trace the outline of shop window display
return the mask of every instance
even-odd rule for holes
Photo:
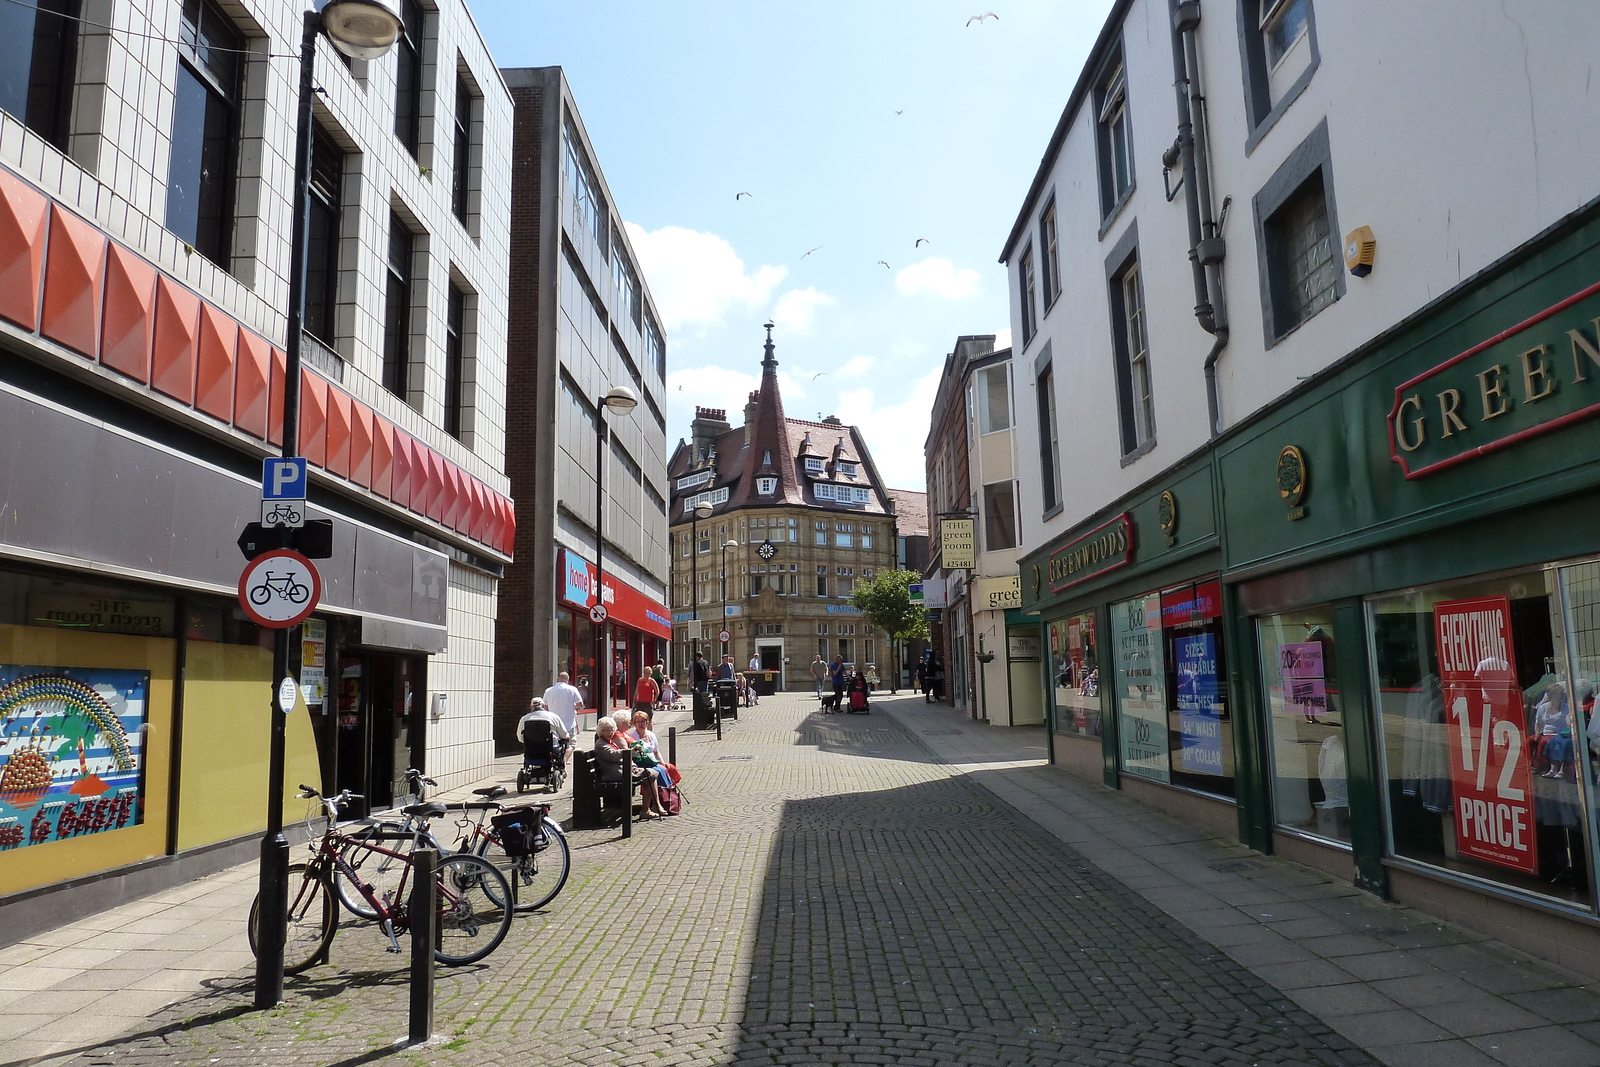
[[[1111,605],[1112,639],[1114,643],[1116,707],[1118,718],[1120,768],[1124,772],[1162,783],[1170,783],[1170,751],[1161,619],[1160,595],[1152,594]]]
[[[1407,591],[1370,600],[1369,609],[1393,852],[1400,856],[1532,892],[1593,906],[1591,866],[1577,756],[1585,730],[1584,702],[1592,700],[1593,682],[1570,683],[1565,652],[1557,649],[1563,625],[1555,586],[1560,579],[1572,599],[1583,602],[1598,587],[1592,566],[1529,572]],[[1572,657],[1581,678],[1593,677],[1600,658],[1579,652],[1591,638],[1575,632]]]
[[[1214,580],[1165,590],[1160,593],[1162,648],[1168,704],[1170,783],[1231,798],[1235,795],[1232,724],[1223,680],[1226,676],[1223,650],[1220,583]]]
[[[1273,811],[1278,826],[1344,842],[1350,841],[1349,800],[1342,697],[1331,615],[1327,608],[1264,617],[1257,621],[1263,693],[1266,699],[1273,777]]]
[[[1055,729],[1057,733],[1098,738],[1102,732],[1098,646],[1094,613],[1088,612],[1049,623],[1052,671],[1054,676]]]

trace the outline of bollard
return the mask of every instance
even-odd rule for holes
[[[676,727],[669,727],[669,753],[668,762],[675,765],[677,761],[676,756]]]
[[[624,798],[621,828],[621,838],[626,839],[631,838],[632,832],[633,776],[633,762],[631,749],[624,748],[622,754],[624,781]]]
[[[409,1044],[422,1044],[430,1039],[433,1027],[434,989],[434,946],[437,935],[437,876],[439,853],[433,848],[416,848],[413,852],[413,882],[409,904],[411,943],[409,1030]]]

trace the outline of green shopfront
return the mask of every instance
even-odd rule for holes
[[[1595,887],[1600,858],[1600,588],[1600,213],[1593,210],[1496,265],[1137,492],[1022,561],[1023,613],[1039,622],[1052,760],[1282,855],[1484,931],[1573,968],[1600,975],[1600,918]]]

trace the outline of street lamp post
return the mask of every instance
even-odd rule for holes
[[[300,370],[308,255],[309,196],[314,65],[317,36],[324,33],[336,48],[353,58],[369,60],[385,56],[403,31],[402,19],[388,0],[330,0],[319,10],[304,11],[296,118],[296,143],[285,367],[282,391],[282,456],[289,459],[298,456]],[[285,714],[273,702],[270,707],[270,735],[266,826],[261,845],[259,894],[260,904],[254,1003],[259,1008],[269,1008],[282,1001],[284,944],[286,936],[289,845],[283,831],[283,800],[285,765]],[[275,631],[273,687],[289,674],[291,629]]]
[[[738,549],[739,543],[734,539],[730,538],[722,544],[722,581],[723,619],[721,630],[730,634],[727,609],[728,603],[728,574],[727,553],[729,549]],[[729,654],[730,641],[722,641],[721,646],[721,653],[724,658]]]
[[[693,653],[698,654],[700,638],[699,633],[697,567],[698,545],[698,521],[709,518],[713,509],[709,502],[702,500],[693,510],[691,541],[691,593],[693,605],[693,616],[697,633],[692,644]],[[690,675],[691,689],[693,688],[692,664],[693,660],[691,655],[691,671]]]
[[[596,401],[596,488],[595,545],[596,582],[594,594],[596,605],[603,607],[603,581],[604,473],[607,466],[605,452],[608,436],[605,414],[607,410],[618,416],[630,413],[637,405],[637,396],[625,386],[614,386]],[[596,659],[596,702],[597,715],[609,713],[610,664],[605,639],[608,619],[603,619],[595,623]]]

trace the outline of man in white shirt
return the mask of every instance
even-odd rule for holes
[[[575,736],[577,732],[577,711],[582,702],[582,693],[570,683],[570,675],[566,672],[561,672],[556,683],[543,693],[543,703],[559,718],[566,728],[568,736]]]
[[[564,764],[572,746],[572,734],[559,715],[552,711],[541,698],[533,698],[530,704],[530,710],[518,722],[517,733],[518,739],[526,742],[524,731],[529,723],[536,720],[549,722],[556,740],[556,748],[553,756],[561,759]]]
[[[763,668],[759,654],[753,654],[749,662],[748,669],[751,671],[759,671]]]

